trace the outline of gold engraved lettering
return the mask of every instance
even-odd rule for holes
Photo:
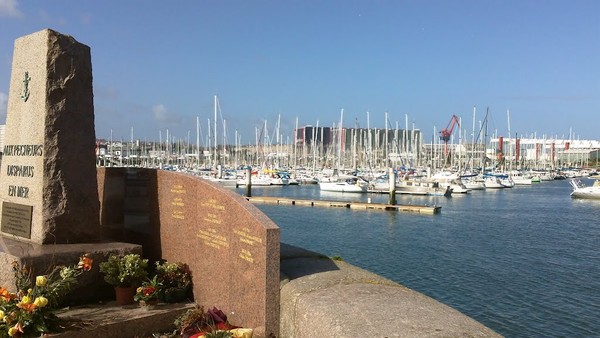
[[[216,230],[212,228],[209,228],[205,230],[199,229],[197,235],[198,238],[202,239],[204,244],[217,249],[221,249],[222,247],[226,248],[230,247],[226,237],[218,234]]]
[[[254,242],[242,237],[240,237],[240,242],[242,242],[250,245],[254,245]]]
[[[182,207],[185,206],[185,203],[184,203],[182,198],[174,198],[171,203],[174,206],[178,206]]]
[[[240,236],[240,242],[242,242],[253,246],[256,243],[262,244],[262,238],[249,234],[249,229],[245,227],[244,227],[240,229],[234,229],[234,233]]]
[[[172,212],[172,217],[176,219],[184,220],[185,219],[184,212],[182,211],[178,211],[176,210]]]
[[[173,186],[170,191],[177,194],[185,194],[186,192],[186,191],[183,186],[184,185],[176,185],[178,184],[174,185]]]
[[[208,213],[206,217],[203,218],[204,221],[215,224],[222,224],[222,220],[220,219],[218,215],[214,214]]]
[[[206,207],[212,208],[212,209],[224,211],[225,210],[225,206],[217,203],[218,202],[214,199],[209,199],[208,201],[201,203],[201,206]]]
[[[253,260],[252,254],[251,252],[245,249],[241,249],[241,251],[239,255],[240,258],[250,263],[254,263],[254,258]]]

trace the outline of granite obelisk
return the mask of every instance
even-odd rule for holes
[[[100,238],[99,209],[97,185],[91,55],[89,47],[68,36],[46,29],[15,40],[2,161],[0,168],[1,235],[39,244],[92,242]]]

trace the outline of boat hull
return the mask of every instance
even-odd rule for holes
[[[320,182],[319,185],[321,191],[333,192],[356,193],[363,193],[367,191],[367,188],[368,187],[354,184],[348,184],[344,182]]]
[[[572,193],[569,195],[573,198],[586,199],[600,199],[600,181],[596,181],[592,186],[585,186],[580,180],[571,180],[568,182],[572,185],[573,189]]]
[[[591,192],[585,191],[575,191],[571,193],[571,197],[573,198],[584,199],[593,199],[600,200],[600,191]]]

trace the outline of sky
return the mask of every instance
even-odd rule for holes
[[[478,132],[487,112],[489,133],[501,136],[600,139],[598,125],[600,110],[600,0],[285,0],[77,1],[36,1],[0,0],[0,123],[5,123],[14,39],[48,28],[70,36],[91,48],[96,138],[158,140],[167,136],[195,143],[197,119],[200,123],[200,140],[205,146],[214,120],[214,96],[218,96],[218,142],[235,143],[236,132],[242,144],[254,144],[257,137],[291,142],[294,127],[306,125],[385,128],[414,128],[422,130],[426,142],[438,137],[441,129],[447,127],[455,114],[462,124],[453,131],[456,139],[460,129],[466,139]]]

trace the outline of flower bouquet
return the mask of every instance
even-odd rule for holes
[[[13,293],[6,288],[0,287],[0,337],[24,337],[39,336],[49,332],[55,332],[59,330],[59,319],[54,313],[59,307],[63,298],[77,282],[77,278],[84,272],[91,270],[93,261],[86,253],[75,266],[56,266],[52,268],[50,273],[46,275],[39,275],[32,279],[31,270],[26,266],[20,266],[17,262],[13,263],[13,269],[15,276],[17,292]]]
[[[243,328],[231,325],[228,321],[227,317],[222,311],[214,307],[205,312],[203,306],[196,306],[196,308],[187,311],[175,320],[175,324],[179,331],[181,337],[198,338],[252,338],[253,329]]]
[[[149,309],[158,304],[161,284],[157,279],[157,276],[154,276],[154,278],[148,281],[144,281],[141,286],[137,288],[134,296],[134,300],[138,302],[144,309]]]

